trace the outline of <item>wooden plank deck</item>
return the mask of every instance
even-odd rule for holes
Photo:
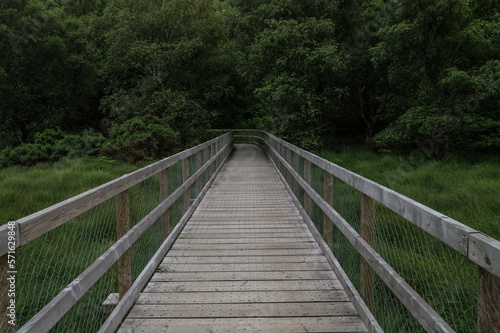
[[[183,231],[144,290],[119,330],[119,333],[158,332],[367,332],[366,328],[316,243],[267,157],[257,145],[237,144],[234,152],[223,168]]]

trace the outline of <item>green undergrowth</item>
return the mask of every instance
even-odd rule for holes
[[[42,163],[32,167],[15,166],[0,170],[0,225],[23,217],[81,193],[131,172],[137,170],[139,166],[126,164],[103,158],[90,157],[71,159],[67,158],[53,164]]]
[[[406,154],[394,154],[386,155],[375,153],[363,146],[344,146],[331,150],[324,150],[319,153],[320,156],[367,178],[390,188],[446,215],[462,223],[500,240],[500,156],[493,155],[465,154],[459,154],[451,155],[441,160],[430,159],[411,163],[410,152]]]

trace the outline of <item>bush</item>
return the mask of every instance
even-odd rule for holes
[[[161,158],[169,155],[179,144],[179,134],[171,129],[169,125],[163,124],[158,117],[149,117],[145,118],[135,117],[125,122],[111,131],[108,143],[103,147],[102,154],[110,158],[132,163],[150,158]]]
[[[79,135],[75,134],[66,134],[59,130],[46,130],[35,135],[35,143],[26,143],[14,148],[8,147],[0,152],[0,167],[8,167],[16,165],[31,166],[42,162],[53,163],[64,157],[74,157],[94,156],[98,155],[105,140],[104,135],[88,130]]]

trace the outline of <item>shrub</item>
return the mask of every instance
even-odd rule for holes
[[[163,124],[158,117],[150,117],[144,118],[136,117],[126,121],[111,131],[109,140],[103,149],[102,154],[113,159],[121,160],[128,163],[132,163],[149,158],[160,158],[169,155],[179,144],[179,133],[172,130],[168,124]]]
[[[0,167],[7,167],[17,165],[31,166],[43,162],[53,163],[64,157],[72,157],[97,156],[100,152],[102,146],[105,140],[104,136],[91,130],[84,131],[82,134],[65,134],[59,130],[45,130],[44,132],[35,134],[35,143],[26,143],[14,148],[8,147],[0,152]]]

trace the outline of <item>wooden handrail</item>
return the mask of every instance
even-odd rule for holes
[[[143,168],[73,197],[40,211],[15,221],[16,225],[19,229],[18,240],[15,247],[20,247],[89,210],[109,199],[137,184],[182,160],[229,136],[230,132],[192,148],[186,150]],[[8,230],[6,224],[0,227],[0,256],[7,254],[7,236]]]

